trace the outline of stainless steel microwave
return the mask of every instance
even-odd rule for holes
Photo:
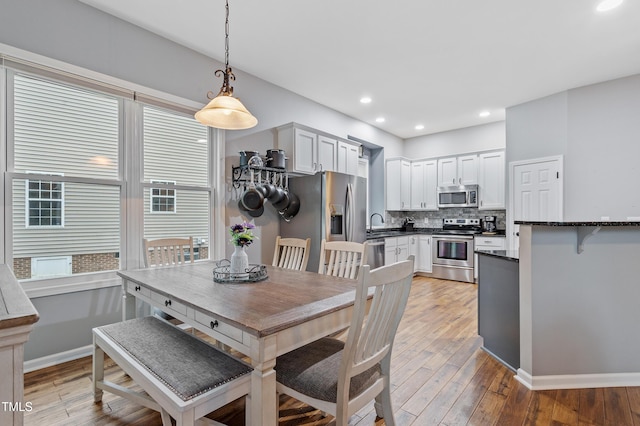
[[[438,205],[439,208],[454,207],[478,207],[478,185],[467,185],[465,186],[450,186],[438,187],[437,191]]]

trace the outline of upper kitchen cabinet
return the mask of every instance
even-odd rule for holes
[[[306,174],[314,174],[318,171],[325,170],[333,171],[336,169],[337,149],[337,140],[321,135],[310,129],[295,125],[292,123],[278,128],[278,148],[283,149],[288,157],[287,166],[287,170],[293,173]]]
[[[295,123],[291,123],[277,128],[278,134],[278,148],[284,150],[288,158],[287,165],[287,170],[294,174],[314,174],[320,171],[334,171],[354,175],[358,175],[359,144]]]
[[[391,159],[386,161],[386,210],[396,211],[401,210],[406,210],[410,209],[411,197],[411,164],[408,160],[402,159]]]
[[[479,190],[479,200],[478,209],[505,209],[505,156],[504,151],[494,152],[482,153],[478,156],[479,168],[478,178]]]
[[[343,173],[354,175],[358,174],[359,145],[352,144],[344,141],[337,141],[337,171]]]
[[[410,207],[413,210],[437,210],[437,196],[436,192],[437,188],[437,160],[427,160],[425,161],[417,161],[411,162],[411,171],[410,180],[411,194],[410,198],[411,202]]]
[[[478,184],[478,155],[466,155],[461,156],[444,158],[438,160],[438,186],[465,185]]]
[[[315,163],[315,171],[337,171],[336,163],[337,165],[338,142],[337,140],[323,135],[317,135],[317,155]]]

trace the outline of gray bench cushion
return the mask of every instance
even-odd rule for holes
[[[275,368],[277,381],[288,387],[311,397],[325,401],[335,402],[337,398],[337,385],[344,342],[334,338],[326,337],[278,357]],[[351,399],[373,384],[380,376],[380,367],[377,365],[352,378],[349,391],[349,398]]]
[[[185,402],[218,386],[250,372],[252,368],[245,363],[223,352],[209,344],[157,318],[150,316],[100,327],[97,328],[109,336],[142,365],[154,376],[162,382]]]

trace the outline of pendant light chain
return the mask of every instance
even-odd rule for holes
[[[215,76],[223,76],[223,83],[219,93],[216,96],[212,91],[208,92],[207,97],[210,99],[214,99],[215,97],[220,95],[233,96],[233,87],[229,85],[229,80],[235,80],[235,76],[232,71],[229,65],[229,2],[227,0],[225,8],[226,17],[225,18],[225,70],[220,69],[215,71]]]
[[[229,67],[229,5],[228,0],[226,2],[226,10],[225,31],[225,67],[228,71]]]

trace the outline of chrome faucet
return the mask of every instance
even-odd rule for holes
[[[373,217],[377,215],[378,216],[381,218],[381,223],[385,224],[384,223],[384,217],[379,213],[372,213],[370,217],[370,233],[372,230],[372,221]]]

